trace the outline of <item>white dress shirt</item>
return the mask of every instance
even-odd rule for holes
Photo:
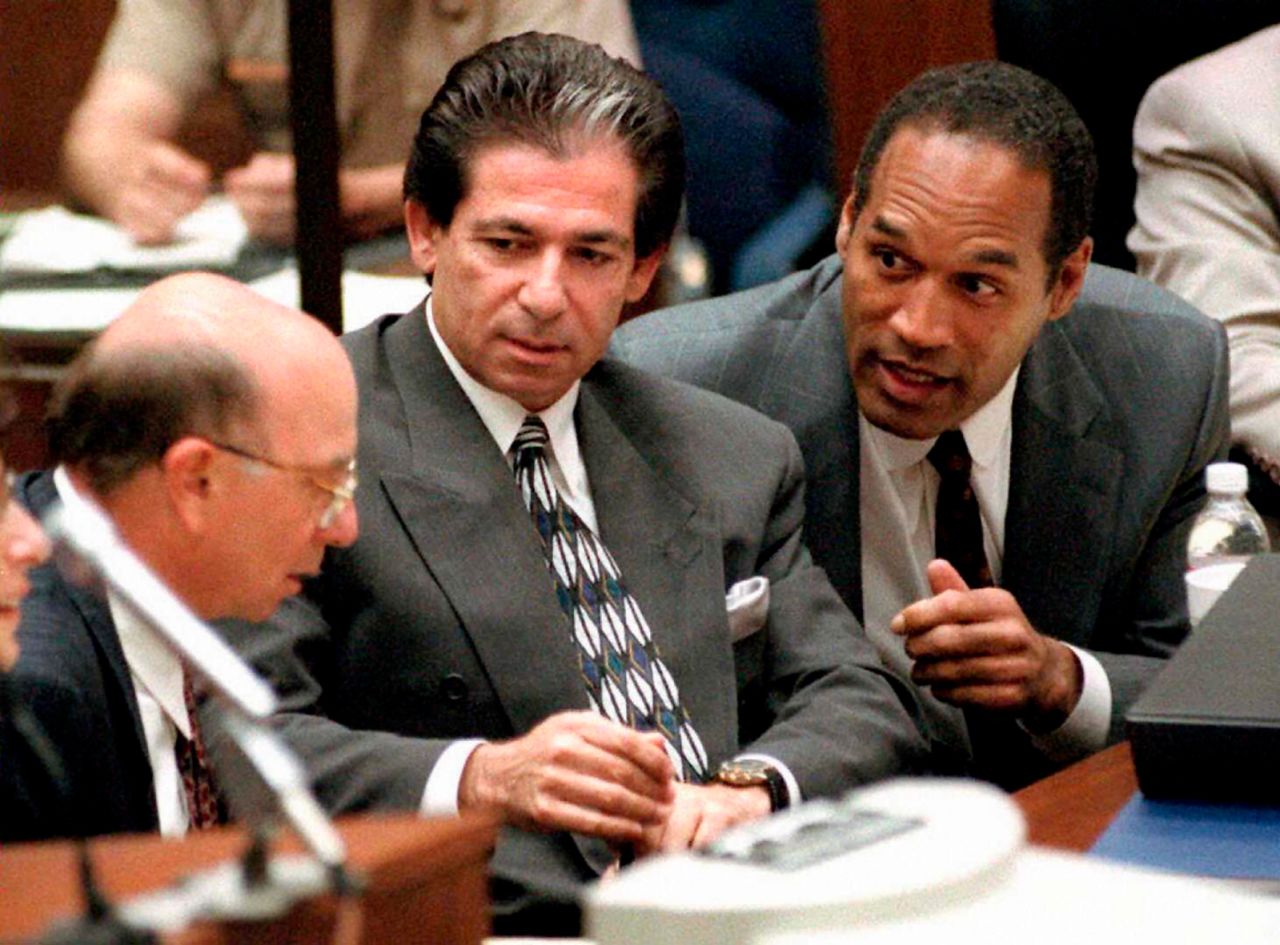
[[[588,527],[598,533],[598,525],[585,467],[579,447],[573,416],[581,384],[576,381],[558,401],[536,414],[546,425],[549,437],[547,460],[552,479],[562,498]],[[428,296],[425,307],[429,331],[446,365],[476,411],[509,465],[513,466],[512,446],[520,429],[530,412],[510,397],[487,388],[468,373],[445,344],[434,322],[432,299]],[[420,810],[425,815],[457,814],[458,791],[464,767],[471,754],[484,741],[478,738],[455,741],[441,754],[428,777]],[[757,758],[770,764],[780,772],[788,788],[792,804],[801,800],[800,789],[792,773],[777,759],[761,754],[743,754],[740,758]]]
[[[905,653],[904,640],[888,630],[891,619],[908,604],[933,596],[924,570],[934,554],[935,511],[940,477],[926,457],[936,440],[907,440],[873,426],[860,414],[860,507],[864,618],[867,633],[886,664],[908,679],[912,662]],[[986,558],[998,586],[1002,569],[1012,438],[1012,401],[1019,373],[1017,369],[997,395],[959,426],[972,458],[971,482],[979,504]],[[1071,646],[1081,664],[1084,682],[1081,698],[1063,725],[1048,734],[1029,736],[1039,749],[1056,760],[1067,760],[1102,748],[1110,722],[1111,692],[1105,670],[1091,654]],[[919,689],[924,712],[936,728],[967,749],[968,733],[962,710],[934,698],[928,687]]]
[[[186,794],[177,765],[175,746],[177,735],[190,739],[192,731],[183,693],[183,671],[179,660],[128,606],[108,590],[107,597],[111,616],[130,672],[151,767],[160,834],[170,837],[181,837],[189,830]],[[89,501],[76,491],[63,466],[54,471],[54,483],[60,499],[69,509]]]

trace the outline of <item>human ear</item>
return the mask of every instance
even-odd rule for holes
[[[207,527],[213,518],[210,503],[225,487],[216,467],[217,448],[201,437],[188,436],[177,440],[167,448],[160,462],[165,491],[178,518],[189,531],[198,532]]]
[[[625,294],[625,302],[632,303],[638,301],[645,296],[652,282],[665,255],[667,248],[665,243],[646,256],[636,259],[628,279]]]
[[[855,193],[851,193],[845,202],[842,208],[835,241],[837,251],[843,258],[848,247],[857,214],[855,206]]]
[[[1071,309],[1082,290],[1093,248],[1093,241],[1091,237],[1086,237],[1075,250],[1066,257],[1060,266],[1058,275],[1050,291],[1050,304],[1048,320],[1055,320],[1063,316]]]
[[[429,275],[435,270],[438,239],[444,228],[439,226],[430,216],[425,207],[419,202],[412,198],[405,201],[404,210],[406,233],[410,247],[411,257],[421,272]]]

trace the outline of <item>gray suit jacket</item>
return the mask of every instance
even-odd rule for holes
[[[1188,631],[1183,583],[1186,533],[1203,499],[1203,466],[1225,456],[1228,436],[1226,346],[1221,328],[1167,292],[1120,271],[1092,265],[1081,298],[1068,316],[1046,325],[1024,360],[1013,404],[1013,439],[1002,580],[1038,630],[1094,652],[1108,673],[1113,696],[1112,738],[1119,738],[1128,706]],[[847,370],[840,312],[841,262],[834,255],[814,268],[760,289],[644,316],[616,332],[612,352],[628,362],[721,392],[786,423],[798,437],[808,472],[806,543],[852,610],[862,614],[859,509],[859,446],[856,404]],[[977,771],[1005,784],[1022,783],[1049,770],[1012,724],[995,724],[975,749]]]
[[[352,548],[329,553],[321,576],[264,627],[234,633],[237,640],[280,689],[289,714],[281,720],[288,738],[310,764],[322,802],[332,811],[419,806],[430,769],[451,740],[467,737],[499,739],[523,734],[554,712],[589,707],[543,554],[504,457],[437,353],[420,307],[406,316],[389,316],[345,339],[359,385],[360,539]],[[806,796],[825,795],[917,765],[925,752],[908,687],[884,672],[856,622],[800,543],[804,481],[798,448],[787,428],[716,395],[604,362],[585,377],[575,418],[601,532],[644,613],[714,764],[749,745],[787,763]],[[568,900],[612,858],[599,842],[509,830],[494,859],[496,908],[503,911],[545,897]],[[734,646],[730,638],[723,595],[731,584],[760,573],[773,582],[768,625]]]

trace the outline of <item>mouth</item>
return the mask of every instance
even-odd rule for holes
[[[902,360],[879,358],[874,362],[885,393],[892,398],[907,403],[915,403],[924,400],[945,389],[954,383],[953,378]]]
[[[553,340],[547,339],[515,337],[508,337],[504,339],[513,351],[517,358],[533,362],[548,362],[569,348]]]

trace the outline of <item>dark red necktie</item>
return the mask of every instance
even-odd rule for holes
[[[971,589],[993,586],[992,573],[985,555],[979,505],[970,480],[972,461],[961,431],[953,430],[942,434],[929,452],[928,458],[941,477],[935,512],[935,556],[950,562]]]
[[[178,732],[175,744],[176,759],[186,797],[190,825],[193,830],[201,830],[221,824],[223,820],[213,779],[208,765],[197,713],[195,697],[190,673],[184,672],[184,699],[190,722],[192,737],[188,739]]]

